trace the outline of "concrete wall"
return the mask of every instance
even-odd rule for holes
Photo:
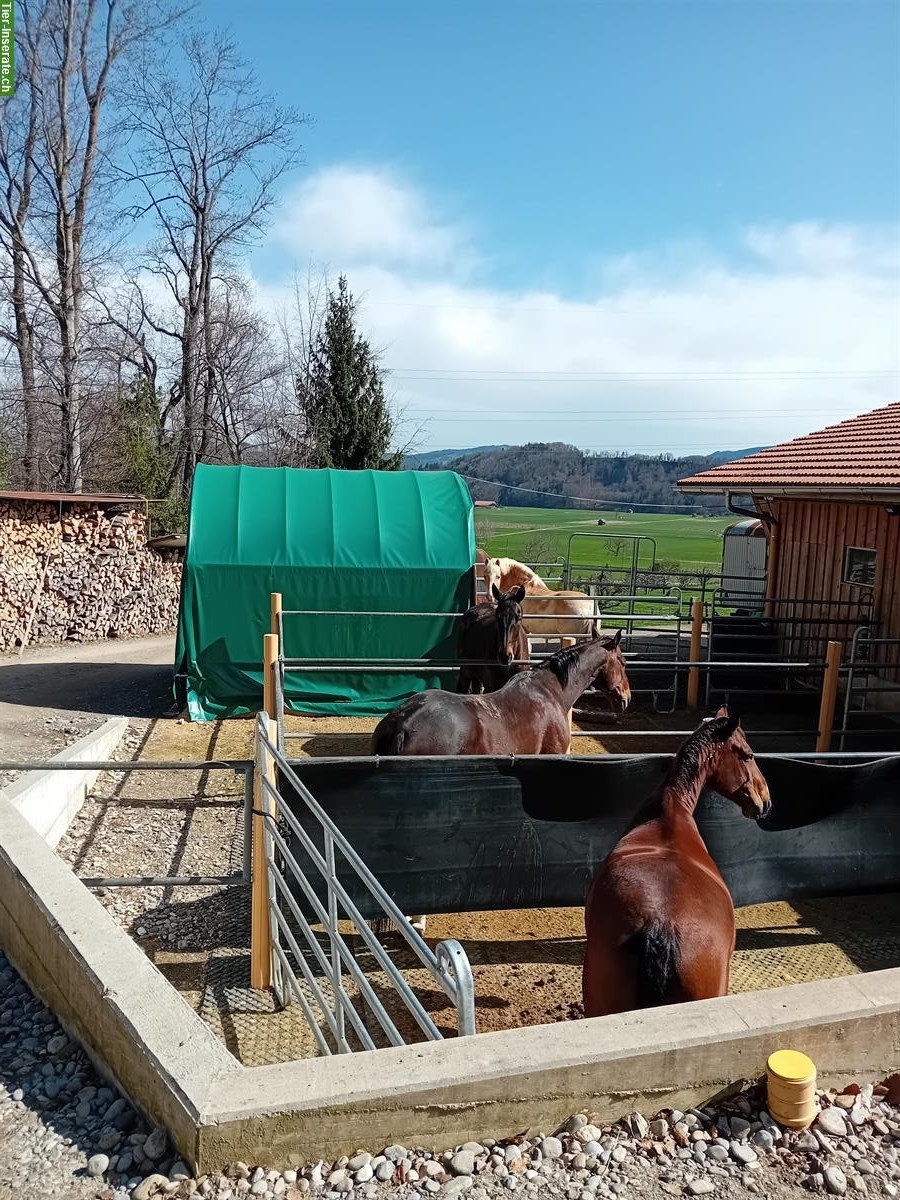
[[[607,1121],[638,1109],[650,1114],[661,1108],[701,1104],[735,1081],[760,1077],[770,1051],[787,1045],[810,1053],[824,1082],[877,1076],[900,1063],[900,968],[876,973],[603,1018],[480,1035],[476,1039],[456,1040],[252,1069],[213,1084],[207,1099],[207,1116],[215,1115],[215,1124],[204,1123],[199,1132],[199,1155],[209,1170],[230,1158],[286,1164],[297,1152],[313,1158],[348,1153],[361,1146],[376,1148],[394,1142],[443,1148],[468,1140],[552,1130],[574,1112],[585,1107]]]
[[[98,775],[97,771],[39,770],[24,774],[0,792],[27,821],[52,849],[56,848],[71,822],[80,810]],[[111,759],[129,724],[125,717],[111,717],[98,728],[69,746],[50,760],[60,762],[101,761]]]
[[[241,1070],[233,1058],[137,946],[12,805],[0,797],[0,944],[23,977],[85,1047],[99,1068],[154,1120],[167,1126],[179,1151],[190,1161],[195,1157],[196,1127],[211,1077]]]

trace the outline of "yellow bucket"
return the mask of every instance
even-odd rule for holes
[[[807,1128],[817,1116],[818,1110],[816,1099],[816,1068],[811,1059],[803,1053],[786,1049],[773,1052],[767,1062],[768,1112],[777,1123],[788,1128],[797,1129]]]

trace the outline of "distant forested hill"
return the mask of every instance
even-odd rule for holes
[[[658,507],[660,512],[674,504],[691,505],[704,510],[723,511],[723,500],[715,496],[682,496],[674,490],[675,481],[717,464],[753,454],[756,449],[686,457],[623,455],[610,456],[586,454],[573,446],[562,443],[530,443],[526,445],[460,452],[461,456],[441,463],[464,475],[498,482],[500,486],[468,480],[474,499],[493,499],[502,505],[557,508],[581,506],[578,497],[615,507],[630,504]],[[567,499],[514,490],[515,486],[562,495]]]
[[[404,469],[418,469],[423,467],[446,466],[451,462],[461,457],[501,450],[507,447],[503,445],[490,445],[459,449],[441,449],[432,451],[415,453],[405,455],[403,462]]]

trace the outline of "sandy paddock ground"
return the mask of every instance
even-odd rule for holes
[[[315,1052],[297,1004],[278,1014],[271,998],[247,988],[249,915],[245,889],[127,888],[105,890],[100,898],[186,998],[203,1015],[238,1056],[249,1062],[272,1062]],[[242,839],[241,780],[225,771],[141,773],[102,779],[59,849],[81,875],[223,873],[240,869]],[[433,946],[443,938],[458,938],[469,955],[475,977],[478,1027],[481,1032],[579,1017],[584,918],[580,908],[428,915],[427,940]],[[760,905],[741,910],[732,989],[746,991],[900,964],[900,896]],[[249,718],[204,725],[166,718],[134,731],[121,757],[167,760],[246,758],[251,754],[253,721]],[[331,756],[367,753],[367,739],[350,734],[372,731],[375,719],[291,717],[288,728],[315,732],[309,741],[292,743],[292,755]],[[395,932],[384,941],[442,1031],[452,1034],[457,1024],[445,997]],[[414,1038],[416,1030],[380,972],[374,969],[360,935],[351,934],[351,945],[404,1034]],[[587,738],[574,741],[573,753],[604,753],[602,744]]]

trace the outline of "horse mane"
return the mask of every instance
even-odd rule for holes
[[[535,670],[548,670],[554,674],[564,689],[567,685],[573,669],[578,661],[580,648],[576,645],[556,652],[550,657],[539,663]]]
[[[705,721],[690,735],[678,750],[668,774],[667,782],[672,786],[686,788],[692,784],[703,767],[706,760],[719,743],[714,742],[714,736],[723,726],[728,718],[720,719],[714,718]]]

